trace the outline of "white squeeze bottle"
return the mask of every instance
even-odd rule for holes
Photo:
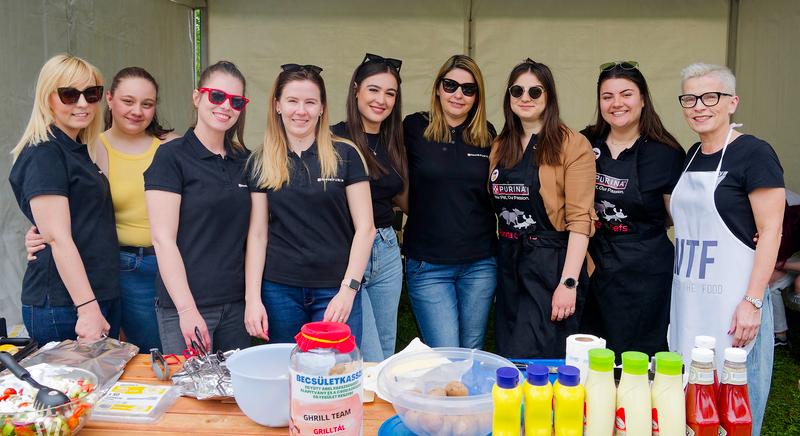
[[[615,422],[616,436],[650,436],[652,431],[652,420],[651,397],[648,376],[649,359],[646,354],[634,351],[622,352],[623,371],[617,393],[617,408]]]
[[[652,417],[652,436],[684,436],[686,430],[685,399],[682,380],[682,359],[679,354],[671,352],[660,352],[655,354],[655,377],[652,387],[652,404],[653,408]]]
[[[609,436],[613,434],[614,428],[617,391],[613,374],[615,355],[611,349],[593,349],[588,351],[589,370],[585,387],[586,395],[585,399],[584,436]]]

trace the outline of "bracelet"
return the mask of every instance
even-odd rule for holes
[[[76,309],[78,309],[91,303],[97,301],[96,298],[92,298],[92,299],[83,303],[74,307],[76,307]]]
[[[193,308],[192,307],[188,307],[186,308],[181,310],[176,313],[179,315],[180,315],[189,311]]]

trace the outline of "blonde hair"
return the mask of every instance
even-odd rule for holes
[[[723,87],[723,91],[735,95],[736,79],[733,73],[728,67],[720,65],[704,63],[693,63],[684,68],[681,72],[681,86],[688,80],[692,78],[707,76],[711,76],[719,80]]]
[[[317,85],[320,91],[322,112],[316,127],[316,141],[320,160],[321,178],[327,179],[336,177],[340,157],[333,145],[333,141],[350,143],[331,134],[329,127],[329,120],[324,82],[319,74],[305,68],[297,70],[281,72],[274,83],[268,99],[267,118],[267,125],[262,146],[253,153],[249,160],[249,166],[254,179],[259,187],[263,189],[279,190],[289,182],[289,162],[288,158],[289,146],[288,141],[281,117],[277,112],[277,102],[280,98],[285,87],[289,82],[308,80]],[[361,156],[362,162],[366,167],[363,156]]]
[[[473,59],[465,55],[453,55],[441,67],[433,84],[431,99],[430,120],[423,136],[428,141],[449,143],[451,139],[450,128],[447,124],[437,91],[443,77],[450,71],[457,68],[469,71],[477,84],[478,90],[475,101],[471,110],[471,118],[468,126],[463,133],[463,139],[466,143],[484,148],[491,146],[491,134],[488,128],[484,99],[485,91],[484,83],[481,71]]]
[[[52,109],[49,103],[49,98],[58,88],[81,84],[93,79],[96,85],[103,85],[103,79],[98,69],[84,59],[68,54],[59,54],[48,60],[43,66],[39,74],[36,85],[34,103],[30,119],[22,136],[12,151],[13,158],[15,161],[26,146],[34,146],[40,143],[47,141],[52,133],[51,127],[55,121]],[[94,156],[94,140],[102,130],[102,117],[98,112],[89,125],[79,131],[78,141],[87,144],[90,156]]]

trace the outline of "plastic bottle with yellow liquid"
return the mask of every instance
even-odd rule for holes
[[[558,378],[554,385],[554,424],[555,436],[582,436],[583,428],[583,419],[584,401],[585,395],[584,388],[580,383],[580,373],[579,369],[573,366],[565,365],[558,368]]]
[[[613,373],[615,358],[614,352],[609,349],[593,349],[588,351],[589,365],[589,373],[586,381],[585,390],[586,391],[584,432],[584,436],[610,436],[614,433],[617,390]]]
[[[521,425],[521,410],[523,394],[522,388],[519,384],[519,371],[514,367],[503,367],[496,370],[496,383],[493,387],[492,391],[493,403],[493,415],[492,432],[493,436],[519,436]]]
[[[553,388],[549,381],[549,371],[547,367],[543,365],[532,364],[527,366],[526,371],[526,379],[523,385],[524,407],[524,432],[525,436],[552,436],[552,410]]]

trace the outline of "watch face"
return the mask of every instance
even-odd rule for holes
[[[572,288],[576,287],[577,283],[577,281],[573,278],[568,278],[564,280],[564,285],[568,288]]]

